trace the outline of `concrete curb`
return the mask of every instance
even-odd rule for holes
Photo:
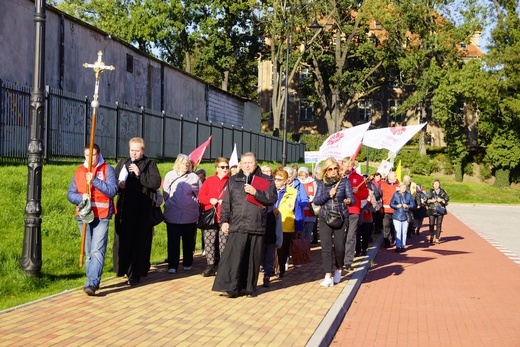
[[[382,232],[368,250],[368,257],[362,260],[358,265],[345,287],[329,310],[324,318],[307,343],[305,347],[330,346],[331,343],[358,291],[360,286],[367,274],[371,263],[375,258],[381,246],[383,237]]]

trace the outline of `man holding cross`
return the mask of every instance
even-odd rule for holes
[[[89,166],[90,146],[84,148],[85,163],[78,167],[68,189],[68,200],[76,206],[76,217],[81,232],[84,222],[86,226],[86,241],[85,245],[87,281],[85,283],[84,292],[92,297],[99,288],[100,281],[103,270],[108,237],[108,231],[109,221],[114,211],[113,199],[117,192],[118,188],[114,169],[103,160],[99,146],[94,143],[91,159],[91,171],[88,170]]]

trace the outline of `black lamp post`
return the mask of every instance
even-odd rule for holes
[[[46,0],[35,0],[35,13],[34,17],[35,27],[34,75],[30,103],[30,122],[28,152],[28,172],[27,195],[25,211],[25,228],[23,249],[21,261],[21,267],[23,271],[32,276],[39,276],[42,264],[41,251],[41,194],[43,159],[43,147],[42,142],[45,99],[44,70],[45,62],[45,28],[46,16],[45,12]]]
[[[284,110],[283,130],[282,155],[282,166],[286,167],[287,161],[287,128],[288,106],[288,99],[289,93],[288,95],[289,82],[288,84],[289,76],[289,59],[290,47],[292,32],[292,25],[290,31],[287,37],[286,59],[285,74],[285,87]]]

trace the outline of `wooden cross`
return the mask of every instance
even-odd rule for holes
[[[103,55],[102,51],[98,51],[98,57],[97,61],[93,64],[84,63],[83,66],[86,68],[91,68],[94,70],[95,74],[95,79],[96,83],[95,85],[94,100],[97,101],[98,97],[99,81],[101,72],[105,70],[113,70],[116,68],[112,65],[108,66],[103,63],[102,59],[102,55]]]

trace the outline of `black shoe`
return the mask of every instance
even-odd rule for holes
[[[362,256],[366,256],[367,254],[367,250],[363,250],[361,254]]]
[[[361,252],[356,252],[355,255],[355,257],[359,257],[361,254]]]
[[[220,294],[222,296],[227,296],[229,298],[237,298],[238,296],[238,292],[236,291],[227,290],[229,291],[225,291]]]
[[[349,264],[344,266],[345,271],[352,271],[353,269],[351,265]]]
[[[246,297],[250,298],[254,298],[257,297],[257,293],[255,292],[248,292],[247,294],[246,292]]]
[[[215,276],[216,272],[215,273],[215,269],[213,265],[209,265],[202,273],[202,276],[205,277]]]
[[[284,272],[280,272],[278,275],[279,278],[283,278],[284,276]]]
[[[270,284],[270,277],[268,276],[264,276],[263,283],[263,285],[262,286],[266,288],[269,288]]]
[[[405,247],[401,247],[401,253],[404,253],[405,251]]]
[[[395,252],[400,253],[401,251],[402,250],[398,247],[396,247],[395,250]]]
[[[391,245],[391,243],[389,239],[388,238],[384,238],[383,247],[386,248],[390,247]]]
[[[127,284],[130,286],[134,286],[138,284],[139,282],[138,280],[130,279],[127,282]]]
[[[317,243],[319,242],[314,240],[309,243],[311,244],[319,244]]]
[[[96,289],[94,287],[90,286],[85,286],[87,287],[84,287],[83,291],[89,296],[94,296],[95,294]]]

